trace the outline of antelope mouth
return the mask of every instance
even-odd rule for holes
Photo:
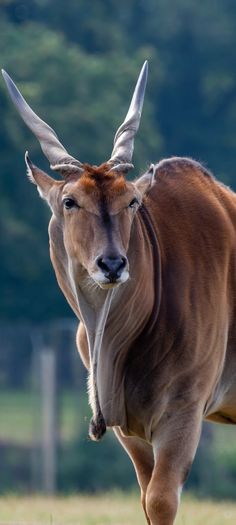
[[[107,277],[101,272],[95,272],[92,274],[90,274],[90,276],[93,280],[100,288],[105,289],[110,289],[115,288],[126,282],[129,278],[129,274],[128,270],[124,270],[120,276],[116,278],[113,278]]]

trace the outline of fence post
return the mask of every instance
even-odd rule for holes
[[[57,443],[57,416],[56,385],[56,358],[55,353],[52,348],[44,347],[40,353],[40,365],[41,387],[42,391],[41,395],[42,403],[42,488],[45,493],[50,494],[54,493],[56,489],[56,465]]]

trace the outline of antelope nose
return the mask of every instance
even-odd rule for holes
[[[121,256],[117,257],[112,257],[106,256],[108,257],[98,257],[96,263],[97,261],[97,266],[101,269],[104,274],[111,282],[115,282],[120,276],[127,264],[127,260],[126,257]]]

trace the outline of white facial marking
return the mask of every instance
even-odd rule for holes
[[[95,272],[90,272],[90,276],[100,287],[105,288],[109,288],[117,286],[125,282],[129,279],[129,274],[128,270],[125,269],[122,273],[120,277],[113,283],[106,277],[105,276],[103,272],[99,270]]]

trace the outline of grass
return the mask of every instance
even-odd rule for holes
[[[235,425],[214,425],[214,451],[221,457],[223,456],[224,458],[228,456],[228,454],[231,458],[233,454],[236,458],[236,429]]]
[[[40,433],[40,396],[32,391],[0,391],[0,441],[13,442],[18,445],[31,443],[36,433]],[[60,434],[63,441],[70,441],[78,432],[78,413],[86,415],[88,409],[84,407],[84,394],[79,400],[79,394],[71,392],[65,392],[60,395],[60,407],[59,418]]]
[[[30,497],[4,496],[0,498],[1,517],[0,520],[1,525],[122,525],[126,524],[133,525],[145,525],[146,522],[143,515],[139,501],[139,497],[135,494],[129,495],[121,493],[109,493],[104,495],[88,496],[77,496],[50,498],[36,496]],[[174,525],[235,525],[236,521],[236,504],[226,502],[222,503],[218,503],[207,501],[201,501],[185,496],[180,506],[177,519]]]
[[[32,417],[36,410],[36,397],[26,392],[4,391],[0,391],[0,417],[1,421],[0,430],[0,440],[2,441],[15,440],[17,444],[26,443],[32,440],[33,424]]]
[[[10,441],[14,440],[14,444],[24,444],[31,443],[35,436],[35,432],[39,431],[40,420],[39,416],[40,412],[40,396],[33,391],[33,388],[26,391],[0,390],[0,441]],[[79,421],[88,417],[89,411],[87,398],[85,392],[81,393],[66,391],[60,394],[60,401],[59,424],[62,441],[69,441],[78,435],[78,431]],[[235,426],[214,424],[211,428],[214,428],[214,450],[218,455],[236,454],[236,443],[235,436],[236,430]]]

